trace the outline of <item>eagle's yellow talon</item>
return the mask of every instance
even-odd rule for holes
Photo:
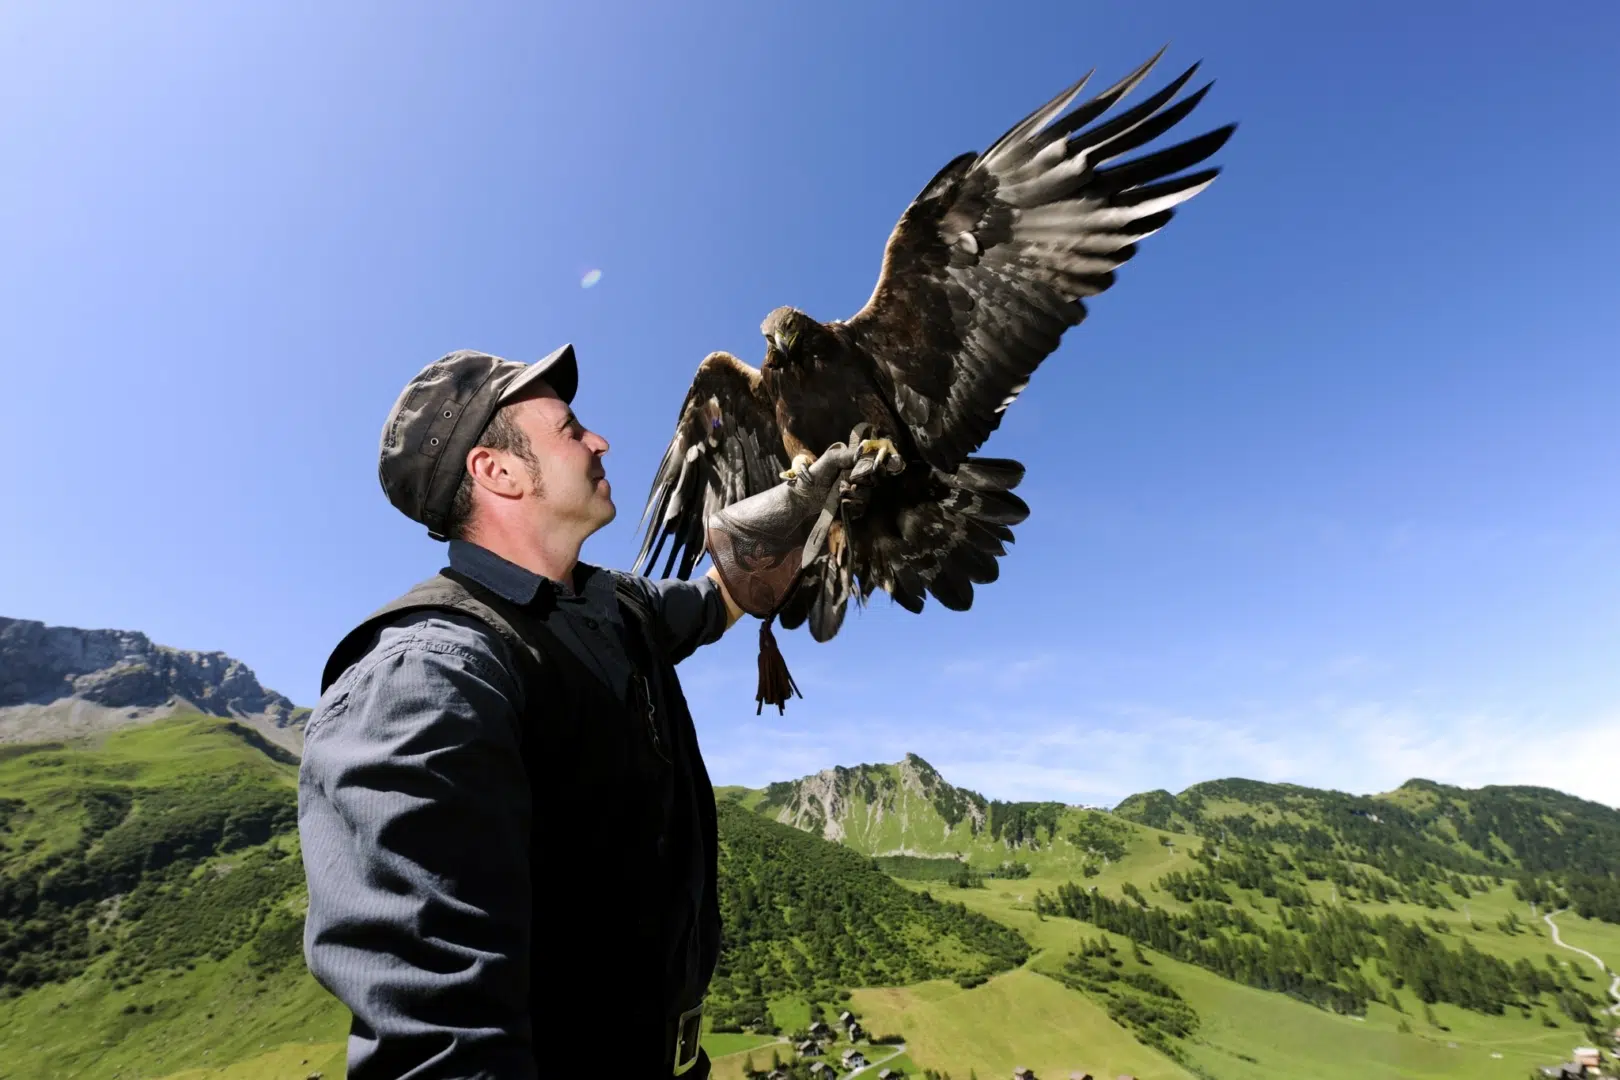
[[[870,455],[873,459],[871,468],[875,472],[881,470],[892,472],[897,472],[904,467],[902,459],[892,441],[888,438],[862,439],[858,445],[858,455],[863,458]]]
[[[801,453],[795,456],[789,468],[779,474],[781,480],[791,481],[796,480],[802,471],[807,471],[814,460],[809,454]]]

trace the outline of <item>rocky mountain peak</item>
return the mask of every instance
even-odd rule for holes
[[[297,726],[304,712],[284,696],[262,686],[246,664],[221,652],[183,650],[153,643],[147,635],[135,631],[49,626],[37,621],[0,617],[0,741],[20,741],[71,735],[166,714],[187,706],[212,715],[256,720],[272,730]]]
[[[772,783],[758,809],[778,821],[837,842],[853,843],[855,834],[870,836],[883,829],[886,819],[902,821],[902,834],[922,815],[936,819],[947,837],[960,828],[975,836],[986,826],[988,803],[981,794],[951,785],[925,760],[908,752],[899,763],[832,767],[798,780]]]

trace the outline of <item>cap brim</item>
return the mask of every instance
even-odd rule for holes
[[[566,344],[547,356],[531,364],[504,389],[497,402],[504,405],[532,386],[535,381],[543,378],[565,403],[571,403],[578,386],[578,373],[574,347],[570,344]]]

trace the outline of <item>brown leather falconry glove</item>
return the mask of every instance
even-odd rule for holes
[[[747,613],[764,618],[771,617],[790,591],[803,564],[816,558],[838,506],[843,481],[859,457],[855,448],[837,442],[794,478],[724,508],[707,519],[707,548],[720,577],[735,603]]]
[[[796,584],[801,567],[818,557],[841,500],[853,485],[866,485],[875,477],[873,468],[855,469],[860,460],[857,438],[852,437],[850,445],[835,443],[791,480],[730,505],[707,520],[707,550],[726,590],[740,609],[762,618],[756,715],[766,703],[776,705],[781,713],[790,694],[801,696],[788,671],[770,629],[777,610]]]

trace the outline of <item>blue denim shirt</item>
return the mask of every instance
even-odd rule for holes
[[[514,661],[501,639],[477,620],[445,612],[402,614],[324,694],[307,723],[299,783],[299,822],[310,900],[305,932],[305,956],[313,976],[354,1013],[347,1058],[350,1080],[473,1078],[524,1080],[536,1076],[526,987],[530,933],[529,796],[519,750],[518,723],[526,708]],[[581,564],[575,590],[522,569],[465,540],[450,542],[450,565],[514,603],[554,604],[548,623],[565,645],[625,694],[632,671],[610,573]],[[724,602],[715,582],[635,579],[677,662],[727,628]]]

